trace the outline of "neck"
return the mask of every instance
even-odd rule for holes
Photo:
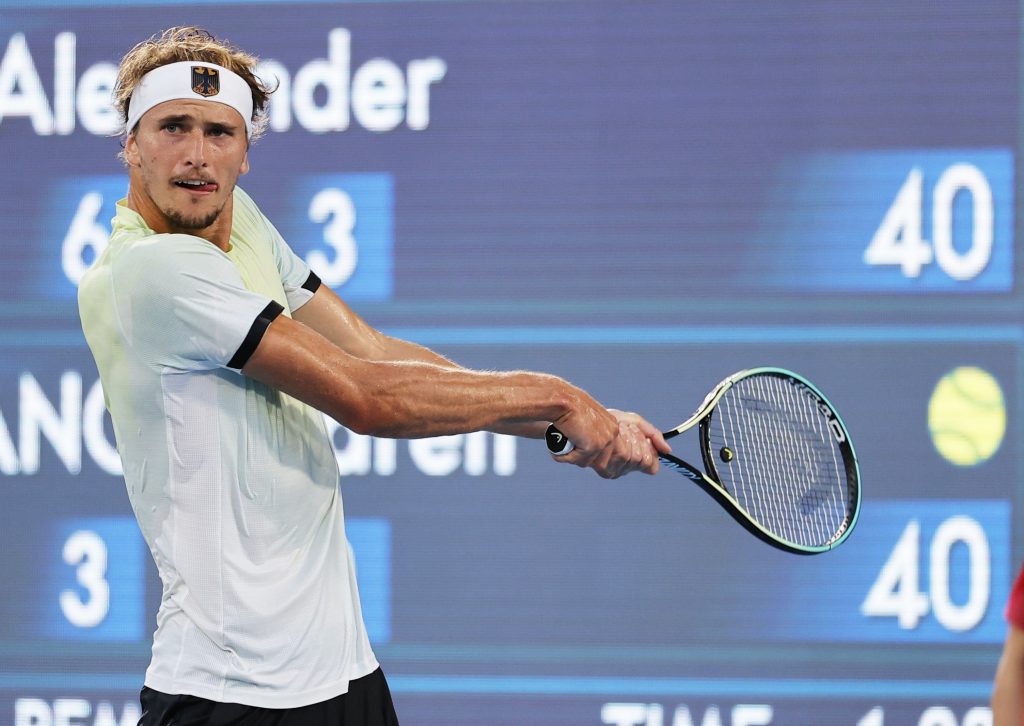
[[[154,201],[145,191],[140,183],[135,183],[130,178],[126,206],[140,215],[150,229],[159,234],[187,234],[205,239],[226,252],[230,250],[230,238],[233,214],[233,196],[228,197],[224,206],[211,224],[204,227],[183,226],[158,207]]]

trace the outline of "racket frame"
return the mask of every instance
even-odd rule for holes
[[[775,367],[759,367],[739,371],[722,380],[708,395],[690,418],[662,435],[668,440],[697,425],[703,462],[707,473],[671,454],[659,454],[659,460],[702,488],[720,504],[741,526],[766,543],[779,549],[796,554],[811,555],[829,551],[845,541],[856,525],[860,513],[861,495],[859,464],[846,427],[838,413],[829,401],[812,383],[792,371]],[[738,382],[755,375],[772,375],[785,378],[801,388],[802,393],[812,397],[821,413],[828,419],[830,429],[841,451],[847,478],[846,489],[847,517],[837,533],[826,543],[816,546],[805,545],[793,542],[770,532],[746,512],[736,499],[717,481],[717,468],[709,440],[709,424],[715,407],[724,394]]]

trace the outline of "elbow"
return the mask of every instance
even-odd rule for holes
[[[348,416],[338,421],[353,433],[364,436],[378,436],[382,435],[383,429],[372,417],[360,416],[356,417]]]
[[[367,436],[393,437],[395,426],[394,416],[389,416],[388,407],[382,399],[371,391],[357,389],[352,391],[334,406],[331,414],[337,421],[355,434]]]
[[[332,416],[341,424],[354,433],[366,436],[379,434],[381,430],[380,416],[374,412],[373,407],[363,402],[354,403],[349,401]]]
[[[339,377],[332,374],[326,385],[320,389],[317,401],[307,401],[355,434],[364,435],[379,435],[384,424],[384,416],[381,398],[382,391],[378,383],[372,383],[373,371],[362,371],[361,366],[371,365],[351,358],[349,369],[344,377]]]

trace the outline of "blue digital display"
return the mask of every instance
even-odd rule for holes
[[[885,501],[867,500],[857,527],[870,533],[856,548],[836,550],[829,566],[841,568],[846,576],[821,587],[823,570],[815,563],[788,571],[780,591],[785,594],[765,616],[773,623],[769,632],[782,639],[810,639],[823,641],[929,643],[1001,643],[1006,631],[1003,612],[1011,580],[1010,504],[1006,501],[956,500]]]
[[[111,231],[111,221],[116,214],[115,203],[126,196],[127,184],[124,174],[63,178],[50,186],[45,213],[39,218],[42,223],[30,248],[29,257],[36,273],[17,283],[19,289],[10,291],[19,293],[18,297],[34,297],[41,292],[43,297],[74,301],[77,297],[77,284],[84,272],[106,246]]]
[[[568,724],[815,724],[989,726],[988,702],[1010,584],[1024,557],[1020,431],[1024,308],[1019,277],[1020,6],[1012,0],[929,2],[680,3],[671,1],[231,2],[202,4],[201,23],[262,59],[260,73],[277,81],[267,135],[252,144],[242,185],[299,256],[369,324],[481,370],[540,370],[567,378],[610,407],[638,411],[662,429],[679,424],[718,381],[739,369],[767,365],[793,369],[818,385],[843,416],[860,458],[865,504],[858,528],[837,551],[808,559],[780,553],[748,535],[703,492],[673,472],[608,481],[552,461],[542,442],[480,432],[408,441],[358,435],[329,420],[365,621],[404,722]],[[109,4],[13,1],[0,9],[0,224],[3,230],[0,300],[0,572],[0,724],[135,723],[162,587],[128,502],[103,393],[77,317],[76,282],[103,244],[127,181],[109,97],[119,58],[135,43],[170,25],[196,22],[196,4],[143,0],[144,12],[118,12],[115,34]],[[695,432],[673,442],[677,455],[699,461]]]
[[[389,174],[335,174],[309,176],[296,178],[289,207],[296,212],[284,221],[281,231],[294,250],[308,262],[324,283],[335,289],[348,300],[377,302],[391,300],[394,288],[393,233],[394,221],[393,182]]]
[[[54,640],[137,641],[148,636],[151,617],[145,611],[145,569],[148,553],[134,518],[85,518],[60,521],[53,529],[50,552],[52,559],[45,571],[49,573],[39,601],[40,635]]]
[[[922,293],[937,292],[1011,292],[1013,284],[1014,154],[1007,150],[868,151],[813,154],[782,164],[763,207],[763,221],[752,253],[741,260],[747,284],[785,290]]]
[[[371,644],[386,644],[391,638],[391,526],[385,518],[353,518],[346,523],[346,534],[354,555],[357,580],[364,621]]]

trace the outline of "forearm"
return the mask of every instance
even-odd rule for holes
[[[314,330],[340,349],[357,358],[377,362],[419,362],[454,370],[464,370],[461,366],[440,354],[419,344],[385,335],[366,323],[356,314],[329,288],[321,287],[310,301],[295,312],[294,319]],[[547,425],[547,420],[512,422],[505,421],[497,422],[485,429],[498,433],[536,438],[542,438]]]
[[[294,324],[318,336],[300,356],[271,355],[246,365],[246,373],[321,409],[355,431],[398,437],[417,437],[478,430],[536,438],[542,437],[549,421],[556,424],[577,445],[574,452],[560,460],[581,466],[591,466],[603,476],[616,476],[637,467],[622,441],[616,448],[610,444],[618,438],[619,423],[611,413],[579,389],[558,378],[539,374],[471,372],[423,346],[387,336],[369,325],[326,286],[321,286],[310,300],[295,312],[295,319],[271,327]],[[295,372],[307,368],[327,347],[334,351],[314,376]],[[668,450],[658,431],[647,436],[658,446]],[[645,456],[651,453],[651,443],[639,447]],[[267,346],[262,344],[253,358],[259,358]],[[651,474],[657,467],[639,466]]]
[[[463,367],[431,349],[409,341],[385,336],[384,348],[386,352],[387,360],[396,361],[415,361],[424,362],[455,370],[465,370]],[[487,429],[493,432],[530,438],[542,438],[550,420],[543,421],[507,422],[501,423]]]
[[[482,372],[413,361],[366,362],[366,412],[359,427],[363,433],[396,438],[415,438],[487,430],[505,433],[530,432],[564,416],[573,408],[571,388],[560,379],[542,374],[523,372]]]
[[[370,361],[415,361],[434,364],[443,367],[458,368],[458,365],[441,355],[421,345],[389,336],[372,327],[353,311],[329,287],[321,286],[312,299],[296,311],[293,316],[295,320],[302,323],[321,335],[334,345],[355,357]]]
[[[437,363],[414,360],[368,360],[348,354],[305,326],[282,316],[274,322],[243,371],[248,375],[320,409],[354,431],[388,437],[412,438],[484,430],[533,433],[548,421],[554,421],[572,412],[585,394],[557,377],[537,373],[470,371],[443,360]]]
[[[426,347],[416,343],[378,333],[380,354],[377,358],[378,360],[419,362],[428,363],[450,369],[464,369],[460,365],[440,354]]]

